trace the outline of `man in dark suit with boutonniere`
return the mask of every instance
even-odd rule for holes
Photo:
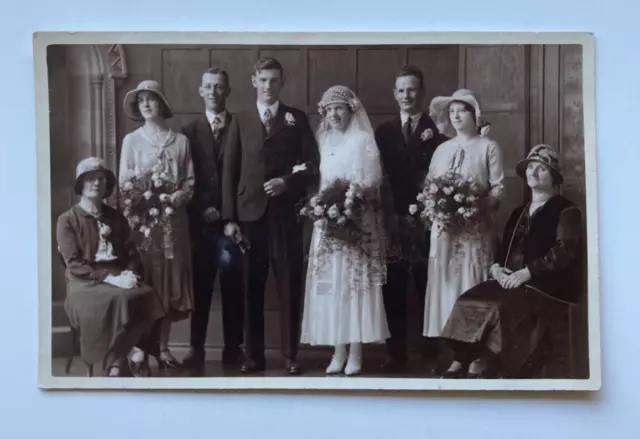
[[[226,221],[225,234],[231,236],[241,230],[251,246],[246,255],[246,285],[245,344],[247,359],[241,368],[242,373],[255,373],[266,369],[264,338],[264,295],[270,264],[273,268],[280,308],[281,351],[286,372],[293,375],[303,372],[296,360],[300,335],[300,318],[303,287],[303,238],[302,223],[298,221],[296,205],[307,193],[308,188],[317,183],[319,160],[318,148],[306,114],[281,102],[278,97],[285,81],[282,65],[273,58],[260,59],[255,65],[252,83],[257,92],[257,104],[252,108],[239,113],[230,125],[223,161],[223,216]]]
[[[223,145],[234,117],[226,108],[226,100],[230,93],[229,76],[225,69],[211,68],[203,73],[199,90],[205,105],[205,111],[194,120],[183,127],[182,131],[189,139],[195,175],[194,195],[188,207],[192,247],[193,275],[195,308],[191,318],[190,350],[183,360],[183,366],[191,368],[202,368],[205,362],[204,349],[215,277],[220,272],[224,342],[222,354],[223,367],[240,364],[243,358],[241,347],[243,340],[243,313],[242,271],[239,261],[225,258],[225,249],[234,247],[231,240],[223,234],[222,207],[222,159],[224,155]]]
[[[400,236],[394,232],[408,229],[400,224],[402,218],[409,214],[409,206],[416,203],[416,197],[422,188],[424,180],[428,172],[432,156],[437,146],[448,139],[438,129],[428,114],[422,111],[421,104],[424,97],[424,81],[422,71],[414,66],[404,66],[397,74],[393,92],[401,113],[390,120],[382,123],[377,127],[375,134],[386,176],[386,192],[392,200],[392,205],[390,218],[392,236]],[[388,359],[383,365],[385,372],[392,373],[405,371],[407,359],[406,336],[407,338],[406,299],[407,281],[411,270],[420,305],[424,307],[428,271],[429,238],[427,233],[418,248],[419,258],[410,259],[405,257],[389,263],[387,269],[388,274],[387,283],[383,288],[384,303],[391,336],[387,341]],[[431,360],[435,355],[434,343],[426,343],[421,349],[424,356]]]

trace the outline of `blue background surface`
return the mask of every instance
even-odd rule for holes
[[[0,184],[3,208],[0,217],[1,340],[0,377],[0,436],[7,439],[37,437],[55,438],[184,437],[321,438],[387,438],[396,433],[401,437],[438,438],[557,438],[640,438],[640,425],[637,421],[639,352],[638,331],[639,289],[637,285],[638,166],[640,155],[638,139],[640,88],[637,83],[640,69],[638,12],[630,1],[557,0],[513,1],[501,0],[434,2],[411,0],[400,2],[341,1],[329,0],[308,3],[290,0],[208,2],[147,0],[98,2],[90,0],[43,2],[26,0],[6,3],[0,16],[2,67],[0,75],[4,101],[0,108]],[[598,150],[603,374],[603,390],[594,394],[553,393],[541,394],[440,394],[391,396],[307,394],[218,394],[210,392],[45,392],[37,388],[37,266],[34,86],[32,50],[32,32],[49,30],[90,31],[207,31],[211,30],[252,31],[446,30],[451,31],[590,31],[596,35],[596,106]]]

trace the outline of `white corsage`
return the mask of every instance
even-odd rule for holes
[[[294,117],[291,113],[287,112],[285,115],[285,120],[288,125],[291,126],[295,125],[295,121],[296,122]]]
[[[481,127],[480,132],[480,136],[483,137],[487,137],[490,131],[491,124],[488,123]]]
[[[428,128],[423,131],[420,136],[421,141],[425,142],[433,138],[434,134],[432,129],[430,128]]]
[[[294,174],[298,172],[305,171],[307,170],[307,167],[305,163],[302,163],[304,164],[294,166],[292,171]]]

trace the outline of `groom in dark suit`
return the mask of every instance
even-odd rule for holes
[[[234,116],[226,109],[226,101],[230,92],[228,72],[219,68],[212,68],[203,73],[199,93],[204,102],[205,111],[194,120],[183,127],[182,132],[188,137],[194,166],[195,180],[194,194],[188,209],[192,247],[194,294],[195,308],[191,318],[191,349],[183,360],[183,365],[187,367],[201,368],[205,361],[204,345],[208,326],[214,281],[217,273],[220,274],[224,344],[222,355],[222,367],[239,364],[242,359],[243,323],[242,271],[239,264],[225,266],[225,261],[218,256],[226,238],[223,233],[222,208],[222,169],[223,145]]]
[[[228,221],[224,234],[231,236],[240,231],[249,240],[250,248],[247,254],[245,278],[246,284],[245,345],[247,359],[240,369],[244,374],[265,370],[264,337],[264,292],[270,265],[273,267],[280,307],[280,336],[281,352],[285,361],[285,369],[288,374],[301,374],[301,368],[296,361],[300,331],[301,302],[303,290],[303,239],[301,223],[297,219],[296,204],[305,194],[311,185],[317,184],[319,160],[318,148],[306,114],[279,101],[279,94],[284,84],[284,72],[280,63],[271,57],[256,62],[252,83],[257,92],[257,102],[254,108],[238,113],[231,124],[225,144],[225,154],[223,160],[223,218]]]
[[[408,214],[410,205],[416,203],[416,197],[428,172],[432,157],[437,145],[449,139],[440,133],[432,119],[420,108],[424,95],[424,81],[422,71],[414,66],[405,66],[398,72],[393,92],[401,112],[394,118],[379,125],[375,134],[386,176],[387,193],[390,192],[396,220],[391,223],[398,225],[398,218]],[[410,270],[419,302],[423,310],[427,283],[429,244],[428,233],[421,248],[422,261],[414,262],[403,260],[389,264],[387,268],[388,277],[383,289],[383,297],[391,337],[387,341],[388,359],[382,367],[388,373],[401,372],[405,369],[407,360],[406,333],[406,289]],[[434,343],[425,343],[427,348]],[[431,353],[422,351],[429,357]]]

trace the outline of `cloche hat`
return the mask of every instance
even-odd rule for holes
[[[174,112],[166,97],[162,85],[156,81],[152,80],[145,80],[140,82],[136,88],[128,92],[125,96],[123,105],[125,114],[130,118],[137,121],[145,120],[140,113],[137,101],[137,95],[142,91],[148,91],[154,93],[163,103],[163,112],[162,117],[166,119],[173,117]]]
[[[563,179],[561,171],[557,152],[555,150],[551,145],[545,144],[538,144],[532,148],[527,157],[527,158],[516,164],[516,172],[521,178],[526,179],[526,170],[529,163],[534,162],[538,162],[547,165],[559,183],[562,183]]]
[[[115,186],[116,180],[114,173],[110,170],[108,168],[103,160],[97,157],[88,157],[79,162],[76,168],[76,177],[74,185],[74,192],[78,195],[82,195],[83,185],[83,181],[82,177],[89,172],[96,171],[101,171],[105,173],[107,181],[107,185],[104,197],[105,198],[109,197],[112,193]]]

